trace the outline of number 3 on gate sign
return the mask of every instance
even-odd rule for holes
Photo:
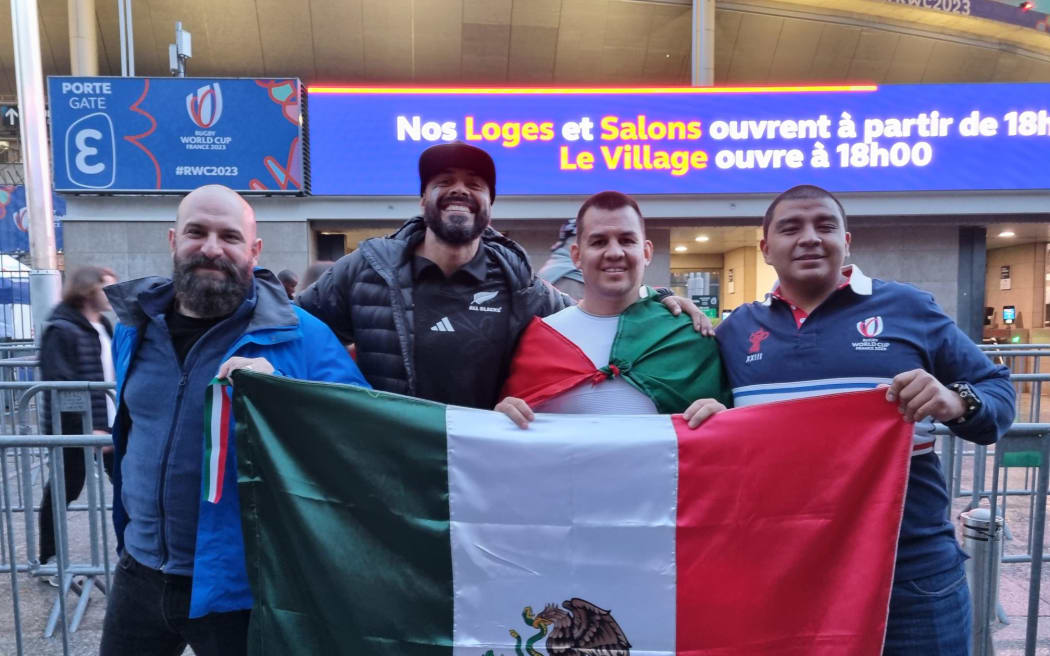
[[[72,184],[80,187],[98,189],[110,187],[115,182],[116,158],[115,137],[112,121],[106,113],[97,112],[83,117],[74,122],[66,131],[65,146],[66,176]]]

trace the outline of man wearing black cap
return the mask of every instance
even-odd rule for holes
[[[355,252],[345,256],[296,299],[301,306],[327,323],[342,340],[356,344],[358,367],[375,388],[456,405],[490,409],[496,404],[518,337],[534,316],[548,316],[572,303],[571,299],[535,277],[523,248],[490,227],[490,211],[496,188],[495,166],[487,152],[467,144],[456,142],[431,146],[419,158],[422,217],[413,218],[388,237],[365,240]],[[678,313],[678,305],[668,300],[670,311]]]

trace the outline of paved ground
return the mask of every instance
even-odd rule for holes
[[[16,576],[22,634],[22,653],[27,656],[57,656],[63,654],[63,641],[61,628],[57,628],[51,638],[43,637],[49,616],[58,598],[58,590],[43,579],[21,573]],[[98,653],[106,599],[100,588],[89,586],[85,613],[77,630],[68,634],[69,654],[77,656],[93,656]],[[0,576],[0,656],[14,656],[18,654],[15,626],[13,585],[10,572],[3,572]],[[71,558],[76,563],[90,563],[92,559],[89,521],[87,511],[71,511],[69,515]],[[20,511],[12,514],[14,540],[16,547],[16,562],[24,564],[26,560],[25,517]],[[0,515],[0,540],[3,544],[0,554],[3,566],[8,563],[8,526],[4,517]],[[72,618],[82,597],[71,590],[66,596],[68,617]],[[110,549],[115,545],[115,537],[108,516],[102,524],[107,532]],[[86,490],[74,505],[86,506],[87,495]],[[107,480],[105,488],[108,501],[111,490]],[[115,566],[115,559],[110,559],[110,566]],[[35,500],[39,504],[39,489]],[[38,469],[33,475],[39,479]]]

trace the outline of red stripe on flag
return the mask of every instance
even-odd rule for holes
[[[679,488],[676,542],[677,576],[677,653],[693,656],[842,656],[877,656],[881,653],[912,446],[912,429],[879,390],[752,406],[720,413],[692,431],[679,415],[673,419],[679,442]]]
[[[534,317],[520,338],[510,366],[510,372],[499,397],[514,396],[522,399],[532,406],[538,405],[591,379],[597,370],[592,362],[578,346],[540,318]]]
[[[216,503],[220,498],[221,500],[226,463],[229,433],[229,421],[231,406],[229,397],[225,388],[220,391],[221,399],[221,417],[220,421],[219,456],[217,461],[216,484]]]

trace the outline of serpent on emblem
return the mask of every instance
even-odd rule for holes
[[[512,628],[509,631],[510,636],[516,640],[514,656],[545,656],[534,648],[535,643],[543,639],[547,633],[547,628],[552,622],[544,618],[534,617],[531,606],[527,606],[523,609],[522,618],[527,626],[538,629],[538,631],[527,640],[525,644],[525,651],[522,650],[522,638],[520,634]],[[495,656],[494,651],[490,649],[483,654],[483,656]]]

